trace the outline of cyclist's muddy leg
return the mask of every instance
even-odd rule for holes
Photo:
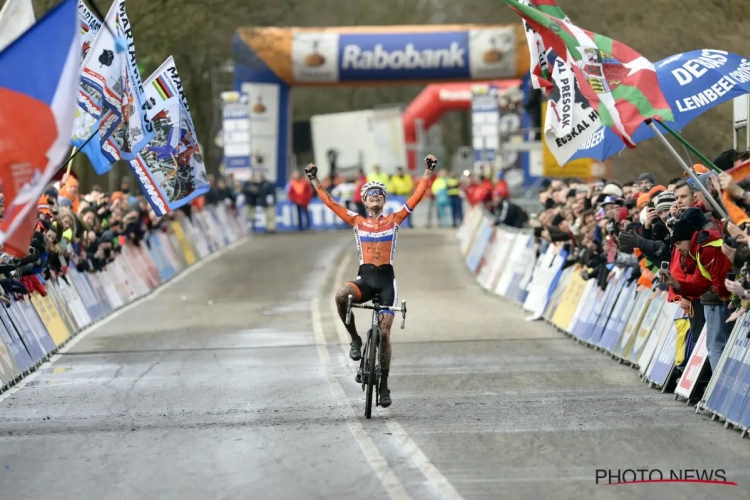
[[[352,341],[360,339],[356,329],[353,311],[350,324],[346,325],[346,312],[348,301],[348,296],[351,295],[355,298],[359,296],[359,292],[351,283],[347,283],[338,290],[335,297],[336,306],[340,317],[352,339]]]
[[[390,333],[392,324],[394,320],[394,314],[379,314],[379,321],[381,336],[381,349],[380,353],[381,373],[381,387],[387,387],[387,380],[389,373],[391,358],[391,350]]]

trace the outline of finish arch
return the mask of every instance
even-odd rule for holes
[[[249,95],[254,168],[263,170],[269,179],[282,187],[286,182],[290,160],[291,110],[291,89],[296,86],[321,86],[427,84],[442,82],[520,78],[529,72],[529,54],[523,26],[519,23],[510,25],[441,25],[299,28],[257,27],[238,30],[234,38],[234,89]]]

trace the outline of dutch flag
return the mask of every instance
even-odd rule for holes
[[[37,202],[46,185],[56,172],[68,153],[75,113],[80,63],[80,32],[76,0],[64,0],[0,53],[0,181],[5,198],[6,210],[0,229],[0,243],[2,251],[16,255],[26,255],[37,217]]]

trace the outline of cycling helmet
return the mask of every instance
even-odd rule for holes
[[[371,189],[379,189],[383,191],[384,197],[387,197],[388,192],[386,186],[382,183],[378,181],[370,181],[365,183],[361,189],[360,194],[363,200],[365,199],[367,191]]]

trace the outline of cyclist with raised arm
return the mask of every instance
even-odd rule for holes
[[[426,169],[414,193],[398,211],[386,216],[383,212],[387,195],[387,187],[378,180],[367,182],[361,189],[362,200],[370,217],[364,217],[335,202],[328,192],[323,188],[317,178],[317,167],[310,163],[305,169],[306,174],[321,200],[337,215],[344,221],[353,227],[359,256],[359,269],[357,279],[342,286],[336,293],[335,300],[339,314],[351,337],[350,358],[356,361],[361,359],[362,340],[357,331],[354,321],[346,322],[348,296],[352,295],[355,303],[364,303],[370,301],[377,293],[381,305],[398,306],[397,286],[393,265],[399,226],[412,212],[424,195],[432,172],[437,164],[437,159],[431,154],[425,158]],[[381,372],[379,392],[380,405],[387,408],[391,403],[390,392],[387,386],[391,356],[390,332],[394,317],[393,311],[382,311],[379,316],[381,336]]]

